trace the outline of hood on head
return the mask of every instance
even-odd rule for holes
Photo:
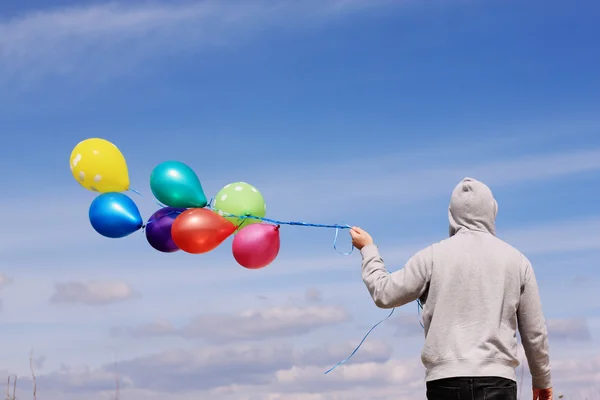
[[[466,177],[453,190],[449,207],[448,212],[450,226],[449,233],[452,236],[462,229],[485,232],[495,235],[495,221],[498,210],[498,206],[489,187],[483,183],[471,178]]]

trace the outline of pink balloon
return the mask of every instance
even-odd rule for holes
[[[247,225],[240,230],[233,239],[232,248],[233,255],[237,262],[242,266],[249,269],[259,269],[265,267],[275,260],[280,250],[280,245],[279,226],[261,223]]]

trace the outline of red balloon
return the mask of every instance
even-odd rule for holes
[[[233,256],[240,265],[249,269],[259,269],[265,267],[275,260],[280,250],[280,245],[279,226],[261,223],[246,225],[235,235],[232,245]]]
[[[209,209],[201,208],[193,208],[185,211],[178,216],[172,224],[171,235],[174,242],[180,249],[188,253],[199,254],[208,252],[216,248],[236,230],[236,226],[224,218]]]

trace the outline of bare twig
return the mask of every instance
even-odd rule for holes
[[[11,381],[11,376],[8,376],[7,380],[6,399],[7,400],[16,400],[16,391],[17,377],[15,374],[14,378],[14,382],[12,379]],[[11,382],[13,383],[12,394],[11,394],[10,390],[11,386]]]
[[[116,384],[115,391],[114,400],[119,400],[120,394],[120,382],[118,370],[118,354],[119,353],[115,352],[115,386]]]
[[[31,350],[30,357],[30,368],[32,377],[33,391],[33,400],[37,400],[37,384],[35,372],[34,367],[33,350]]]

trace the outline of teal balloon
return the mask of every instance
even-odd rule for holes
[[[207,200],[199,179],[195,172],[187,165],[178,161],[166,161],[156,166],[151,173],[150,182],[151,189],[156,199],[167,206],[179,208],[201,208],[207,206]]]

